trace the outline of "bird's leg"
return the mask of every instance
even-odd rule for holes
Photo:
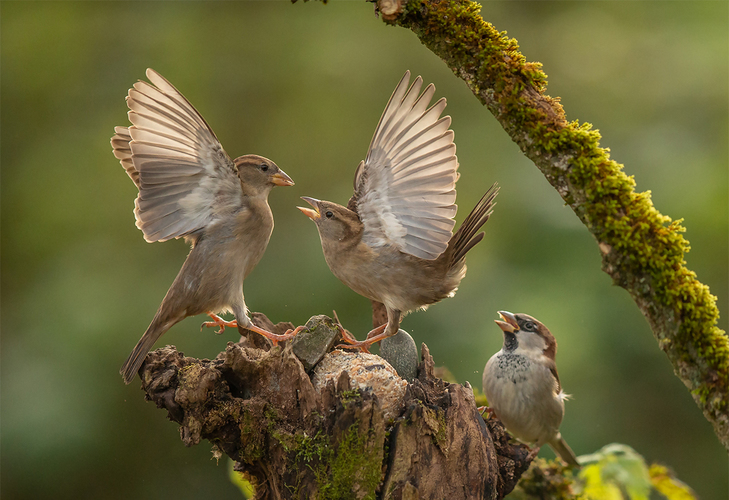
[[[358,341],[352,338],[344,338],[346,345],[339,345],[336,347],[348,349],[355,348],[359,349],[363,352],[369,353],[369,346],[393,335],[395,335],[386,331],[385,332],[387,325],[383,325],[369,332],[366,340],[362,341]]]
[[[226,327],[237,328],[237,320],[227,321],[210,311],[206,313],[211,317],[213,321],[203,322],[201,326],[201,332],[204,327],[214,327],[219,325],[220,329],[214,333],[218,334],[218,335],[222,334]]]
[[[397,311],[388,309],[388,322],[385,324],[370,331],[367,336],[366,340],[361,342],[356,341],[351,341],[345,338],[345,340],[349,345],[344,346],[344,345],[337,347],[352,348],[358,348],[365,352],[369,352],[369,346],[394,335],[399,331],[399,327],[401,316],[400,311]]]
[[[356,342],[356,338],[347,330],[343,326],[335,310],[333,310],[333,314],[336,325],[340,331],[341,334],[344,340],[348,342],[353,341],[351,342]]]
[[[272,341],[274,347],[279,343],[277,342],[288,340],[296,336],[299,332],[305,328],[305,326],[300,326],[292,330],[290,329],[286,331],[283,335],[275,334],[251,324],[243,328],[259,334],[267,338]]]
[[[342,333],[343,340],[348,344],[341,344],[336,347],[340,348],[348,349],[355,348],[360,349],[361,352],[369,353],[369,346],[382,339],[372,340],[371,336],[376,336],[384,331],[387,325],[386,324],[378,327],[369,332],[366,340],[361,342],[357,340],[347,332],[348,336]]]
[[[483,418],[484,414],[488,414],[488,418],[497,417],[495,410],[493,408],[486,406],[482,406],[477,408],[477,412],[478,410],[481,414]]]
[[[333,311],[334,319],[342,337],[343,341],[350,345],[338,345],[337,348],[350,348],[354,344],[358,344],[357,340],[351,333],[343,327],[337,315],[336,311]],[[363,352],[369,353],[367,346],[358,346],[361,350]]]

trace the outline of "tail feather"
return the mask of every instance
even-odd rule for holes
[[[138,372],[148,353],[157,340],[176,322],[162,321],[159,310],[156,316],[134,348],[120,370],[120,374],[122,374],[125,384],[130,384]]]
[[[453,249],[451,255],[451,265],[454,265],[464,258],[467,252],[471,249],[483,239],[484,233],[478,233],[479,230],[489,219],[495,204],[494,200],[499,190],[497,183],[494,183],[484,195],[464,221],[460,227],[450,240],[449,246]]]
[[[570,466],[580,467],[580,466],[574,453],[564,439],[559,435],[557,439],[548,443],[550,446],[559,457]]]

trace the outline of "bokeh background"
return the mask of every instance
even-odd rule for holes
[[[458,187],[459,222],[494,180],[503,186],[485,241],[469,254],[469,272],[456,297],[405,319],[403,326],[461,381],[480,386],[482,366],[501,345],[500,331],[493,323],[498,309],[530,313],[548,325],[559,341],[559,368],[564,387],[572,396],[561,431],[578,455],[589,453],[612,441],[629,444],[649,460],[668,464],[706,500],[727,498],[727,455],[654,339],[648,325],[628,295],[602,272],[596,242],[547,182],[458,78],[408,30],[387,26],[373,14],[372,3],[332,1],[328,6],[317,2],[1,2],[2,185],[2,498],[240,498],[228,480],[225,461],[216,466],[207,443],[188,449],[181,444],[176,426],[144,398],[137,382],[125,387],[117,370],[146,327],[189,251],[183,241],[147,245],[133,223],[134,187],[110,151],[113,126],[126,124],[126,91],[151,66],[171,80],[207,119],[232,157],[254,152],[271,158],[296,180],[296,187],[273,190],[270,200],[277,224],[266,254],[245,285],[248,305],[276,320],[303,324],[310,316],[337,310],[344,324],[362,337],[370,325],[369,302],[339,283],[325,265],[315,228],[295,207],[303,194],[345,203],[351,194],[352,178],[390,93],[406,69],[437,85],[437,96],[447,96],[463,176]],[[542,62],[549,77],[548,94],[561,97],[568,118],[591,122],[602,132],[603,143],[664,214],[683,219],[692,248],[685,260],[718,298],[726,330],[729,264],[728,175],[729,3],[672,0],[668,2],[485,2],[482,16],[517,39],[527,59]],[[214,357],[237,333],[200,332],[201,316],[180,323],[163,338],[193,357]]]

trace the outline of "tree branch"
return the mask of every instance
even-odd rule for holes
[[[718,309],[708,287],[697,280],[695,274],[684,266],[684,253],[690,249],[679,221],[663,215],[654,208],[649,192],[635,193],[635,181],[623,172],[623,166],[610,159],[607,150],[599,146],[600,134],[588,124],[568,122],[558,100],[546,95],[546,76],[539,63],[529,63],[519,51],[517,41],[507,37],[481,18],[479,5],[467,0],[378,0],[378,8],[385,22],[412,30],[424,45],[441,58],[498,120],[512,139],[533,162],[595,237],[603,262],[602,268],[617,284],[628,291],[648,321],[660,347],[672,363],[676,374],[688,388],[721,442],[729,451],[729,343],[726,333],[717,327]]]

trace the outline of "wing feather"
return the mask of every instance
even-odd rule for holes
[[[450,117],[441,117],[447,103],[443,97],[430,107],[430,103],[435,93],[435,88],[431,83],[420,93],[424,81],[418,76],[411,85],[409,70],[400,81],[387,104],[374,133],[366,158],[355,171],[355,206],[364,226],[364,240],[372,246],[393,245],[403,252],[428,260],[436,259],[447,248],[454,225],[457,171],[458,165],[453,131],[449,130]]]
[[[134,166],[132,159],[132,152],[129,144],[132,139],[130,135],[127,127],[117,126],[115,129],[115,135],[111,138],[111,143],[115,157],[120,160],[122,166],[130,178],[138,188],[140,184],[139,177],[139,173]]]
[[[135,205],[135,216],[146,240],[150,242],[182,237],[198,232],[221,218],[225,211],[237,210],[242,204],[242,193],[234,165],[205,120],[182,94],[163,77],[152,69],[148,69],[146,75],[150,82],[139,81],[130,89],[127,97],[128,115],[132,125],[128,128],[116,126],[112,144],[115,155],[140,190]]]

